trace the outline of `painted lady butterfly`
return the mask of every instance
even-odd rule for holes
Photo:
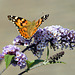
[[[30,39],[36,32],[38,28],[42,23],[42,21],[43,23],[45,19],[46,20],[49,16],[49,14],[48,14],[44,16],[43,16],[37,21],[33,20],[35,21],[32,21],[32,22],[20,17],[19,17],[8,15],[8,19],[14,23],[18,28],[18,30],[21,35],[22,36],[27,39]]]

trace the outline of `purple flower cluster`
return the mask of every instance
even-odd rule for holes
[[[74,46],[75,48],[75,31],[74,30],[70,30],[66,28],[60,27],[62,26],[56,26],[58,25],[54,26],[55,25],[47,27],[44,28],[52,32],[56,40],[55,42],[54,40],[55,44],[53,43],[55,46],[55,47],[63,49],[65,46],[65,48],[70,47],[68,48],[73,49]]]
[[[49,40],[53,38],[53,34],[49,31],[45,29],[40,29],[42,28],[38,29],[38,30],[33,37],[34,38],[32,42],[32,39],[28,40],[24,39],[23,37],[19,36],[16,37],[13,42],[14,42],[15,45],[21,45],[28,43],[26,44],[30,45],[34,45],[32,46],[27,50],[31,50],[33,54],[39,58],[41,57],[42,53],[46,47],[47,45],[48,47],[48,44]],[[26,46],[28,45],[23,45]],[[17,42],[17,40],[18,40],[18,41]],[[18,43],[19,44],[17,44],[17,43]]]
[[[55,51],[57,47],[58,50],[59,48],[63,49],[65,46],[65,48],[70,47],[68,48],[73,49],[74,46],[75,48],[75,31],[74,30],[70,30],[66,28],[64,28],[60,26],[55,25],[55,27],[53,24],[52,26],[48,26],[42,29],[41,28],[37,30],[37,31],[30,40],[24,39],[23,37],[19,36],[16,37],[13,42],[15,45],[22,45],[27,46],[27,49],[31,51],[32,51],[33,54],[38,57],[41,57],[42,53],[46,47],[47,45],[48,47],[49,42],[51,46],[50,47],[54,49]]]
[[[20,51],[20,48],[15,46],[15,45],[8,45],[3,48],[3,51],[2,54],[0,55],[0,60],[1,58],[4,58],[4,55],[9,54],[9,55],[15,55],[14,60],[13,60],[14,62],[11,62],[13,66],[16,66],[17,65],[20,66],[21,69],[24,68],[26,66],[26,60],[27,60],[27,58],[26,55],[24,53],[19,52]],[[16,62],[16,63],[15,63]]]
[[[4,47],[2,51],[2,55],[10,54],[11,55],[16,55],[16,52],[21,50],[19,49],[21,48],[14,46],[16,45],[8,45]]]
[[[22,36],[19,35],[14,39],[13,44],[16,45],[22,45],[26,46],[30,45],[31,40],[24,39]]]
[[[21,69],[25,67],[26,66],[26,62],[27,58],[25,54],[23,53],[27,50],[32,51],[33,54],[39,58],[40,58],[43,53],[44,49],[49,45],[47,44],[50,44],[50,48],[53,48],[55,50],[61,48],[63,51],[64,46],[65,48],[70,47],[68,48],[73,49],[74,46],[75,48],[75,31],[74,30],[70,30],[66,28],[60,27],[62,26],[59,26],[55,25],[57,26],[51,25],[53,26],[48,26],[42,29],[41,28],[37,30],[37,32],[33,35],[34,36],[30,38],[32,39],[28,39],[30,40],[24,38],[19,35],[14,39],[13,43],[14,45],[8,45],[3,48],[3,51],[1,55],[0,53],[0,60],[1,60],[5,57],[3,56],[7,54],[11,55],[15,55],[13,62],[11,62],[13,66],[17,66],[16,65],[20,66]],[[20,48],[15,46],[16,45],[19,45],[26,46],[24,50],[22,52],[18,52],[20,51]]]
[[[52,32],[45,29],[40,29],[42,28],[38,29],[38,30],[33,37],[34,37],[33,45],[34,43],[35,45],[34,49],[35,48],[34,54],[39,57],[40,56],[41,58],[42,53],[46,47],[47,45],[48,47],[48,43],[53,37],[53,36]]]
[[[4,57],[4,55],[0,54],[0,59],[1,61]]]
[[[17,61],[17,65],[20,66],[20,69],[24,68],[25,66],[26,68],[26,62],[27,58],[25,54],[24,53],[16,52],[16,56],[15,56],[14,60]],[[14,65],[15,65],[15,64],[14,63]]]
[[[61,37],[61,41],[60,39],[61,43],[63,49],[65,45],[65,49],[66,48],[69,46],[70,49],[74,49],[72,48],[75,47],[75,31],[74,30],[70,30],[66,28],[62,28],[60,29]]]

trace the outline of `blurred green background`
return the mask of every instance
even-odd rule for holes
[[[74,29],[75,31],[75,0],[0,0],[0,53],[2,52],[2,48],[7,45],[12,44],[13,39],[18,35],[18,34],[17,30],[13,24],[14,23],[9,22],[7,18],[7,15],[13,15],[20,16],[26,19],[31,21],[39,19],[40,17],[46,14],[50,14],[50,17],[39,27],[44,28],[45,26],[56,25],[60,25],[71,30]],[[74,52],[75,48],[74,50],[68,50],[70,49],[65,50],[64,48],[65,54],[61,60],[62,61],[66,62],[66,64],[53,64],[45,66],[42,66],[30,71],[28,73],[22,74],[25,75],[74,75],[75,73],[75,50]],[[25,69],[21,70],[20,71],[19,67],[13,67],[12,65],[1,75],[16,75],[24,70]],[[36,56],[35,58],[31,52],[26,52],[25,54],[27,55],[29,60],[32,60],[37,58]],[[0,64],[0,72],[5,66],[4,60],[2,64]],[[50,52],[50,55],[52,55],[60,51],[62,50],[57,50],[55,53],[52,49]],[[42,58],[45,58],[46,53],[46,49],[43,54]],[[23,49],[25,48],[20,46],[22,50]]]

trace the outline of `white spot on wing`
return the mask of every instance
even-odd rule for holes
[[[14,23],[14,22],[13,21],[13,23]]]
[[[15,17],[16,20],[18,17]]]
[[[12,15],[9,16],[14,17]]]
[[[45,16],[44,17],[45,19]]]
[[[15,19],[11,19],[14,21],[15,21]]]

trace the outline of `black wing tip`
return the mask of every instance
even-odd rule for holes
[[[45,21],[49,16],[49,14],[47,14],[41,17],[41,18],[44,23],[44,19]]]
[[[49,17],[49,14],[44,15],[48,17]]]
[[[10,21],[11,19],[11,15],[8,15],[7,17]]]
[[[11,20],[13,21],[17,19],[16,16],[9,15],[7,16],[8,20],[12,21]],[[15,18],[16,18],[16,19]]]
[[[10,15],[6,16],[9,18],[12,16]]]
[[[49,14],[48,14],[43,17],[47,19],[48,16],[49,18]]]

